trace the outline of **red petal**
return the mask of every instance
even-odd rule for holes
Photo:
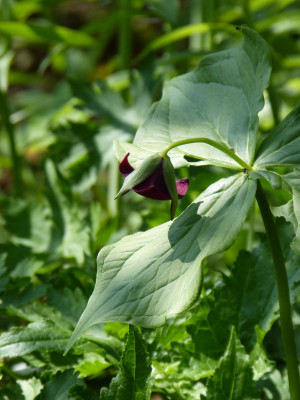
[[[161,192],[158,188],[154,186],[149,186],[151,187],[147,187],[139,189],[133,189],[136,193],[145,197],[157,200],[170,200],[169,194],[167,197],[165,193]]]
[[[162,167],[162,161],[153,172],[142,182],[134,187],[133,190],[137,193],[141,195],[152,199],[163,200],[170,200],[171,198],[164,179]]]
[[[120,164],[119,166],[119,170],[121,174],[125,177],[129,175],[130,173],[134,171],[134,169],[130,164],[128,160],[129,154],[131,153],[127,153],[127,154]]]
[[[187,191],[189,186],[189,182],[188,178],[184,178],[176,182],[177,189],[178,195],[179,200],[181,198],[185,195]]]

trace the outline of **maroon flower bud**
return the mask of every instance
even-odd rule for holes
[[[158,155],[153,155],[143,162],[144,168],[140,179],[128,190],[132,190],[141,195],[152,199],[163,200],[172,200],[172,204],[174,201],[174,207],[171,208],[171,219],[173,219],[177,204],[177,199],[174,199],[174,194],[170,193],[172,190],[175,191],[177,198],[182,198],[186,193],[189,185],[188,178],[185,178],[175,182],[175,177],[172,164],[171,163],[168,156],[162,158]],[[126,177],[131,174],[134,170],[128,161],[129,153],[128,153],[120,164],[119,169],[122,175]],[[120,195],[127,193],[129,185],[124,192],[121,189]]]

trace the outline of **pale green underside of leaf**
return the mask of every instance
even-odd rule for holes
[[[124,322],[149,327],[161,326],[167,316],[180,312],[186,309],[194,302],[198,295],[201,287],[201,262],[205,257],[225,250],[233,243],[244,222],[255,195],[256,183],[245,175],[241,173],[230,177],[222,179],[209,187],[177,218],[172,222],[168,222],[145,232],[140,232],[124,238],[118,242],[102,249],[98,257],[98,270],[95,288],[70,340],[68,349],[81,334],[89,327],[100,322],[115,321]]]
[[[132,148],[130,161],[134,162],[136,158],[140,158],[140,151],[153,152],[161,151],[175,141],[199,137],[205,137],[220,142],[229,148],[233,148],[236,154],[246,162],[251,164],[254,157],[258,124],[257,114],[262,108],[264,103],[262,94],[269,81],[270,69],[269,50],[263,39],[256,33],[248,28],[242,28],[244,35],[244,40],[241,45],[233,49],[219,52],[204,57],[195,70],[173,79],[165,85],[161,100],[152,106],[146,119],[137,132]],[[175,167],[188,165],[183,155],[188,155],[207,160],[211,163],[232,168],[239,168],[238,164],[222,152],[204,143],[194,143],[171,150],[169,154]]]
[[[208,382],[207,400],[219,400],[223,399],[234,400],[250,400],[259,399],[256,393],[251,365],[249,358],[239,340],[234,329],[233,329],[228,347],[217,368],[213,377]]]
[[[296,107],[274,130],[262,144],[258,151],[254,167],[257,169],[264,167],[279,166],[289,166],[299,168],[300,166],[300,102]]]
[[[151,361],[146,349],[146,346],[142,336],[137,327],[129,326],[129,331],[127,340],[121,360],[118,374],[111,382],[109,389],[101,389],[100,400],[149,400],[150,398],[152,382],[151,373]]]
[[[263,170],[251,173],[251,177],[260,177],[264,178],[270,182],[274,189],[284,189],[292,194],[292,199],[287,203],[281,206],[271,208],[273,213],[277,217],[284,217],[286,221],[291,222],[294,228],[295,236],[291,244],[292,249],[297,253],[300,254],[300,169],[295,169],[294,171],[285,175],[281,175],[273,171]]]

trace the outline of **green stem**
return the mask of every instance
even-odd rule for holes
[[[234,160],[241,166],[249,171],[252,171],[252,167],[245,162],[239,157],[234,153],[234,149],[230,149],[221,143],[207,138],[193,138],[189,139],[186,139],[175,142],[170,145],[161,153],[162,157],[165,157],[170,150],[176,147],[183,145],[195,143],[204,143],[216,148],[224,153]]]
[[[12,124],[10,120],[10,116],[8,103],[6,94],[0,90],[0,114],[4,128],[7,132],[9,141],[12,160],[13,166],[13,176],[14,194],[17,196],[21,196],[22,192],[21,185],[21,176],[20,161],[19,157],[17,153],[14,135],[14,129]]]
[[[289,384],[290,396],[291,400],[300,400],[300,385],[298,365],[296,344],[294,335],[294,331],[292,321],[292,316],[288,280],[284,259],[275,223],[267,199],[259,181],[256,196],[264,224],[271,252],[274,265],[278,291],[280,318],[281,332],[287,367]]]

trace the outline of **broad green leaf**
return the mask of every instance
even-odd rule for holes
[[[291,247],[296,253],[300,254],[300,169],[295,169],[294,171],[284,175],[281,175],[276,172],[272,171],[262,170],[255,172],[250,176],[259,178],[260,177],[264,178],[269,181],[274,189],[284,189],[291,193],[292,199],[285,204],[277,207],[273,207],[272,210],[273,214],[277,217],[284,217],[287,221],[292,223],[294,229],[295,235],[291,243]]]
[[[233,328],[229,344],[224,355],[220,361],[219,365],[213,377],[208,380],[207,400],[250,400],[259,399],[259,398],[256,392],[250,360],[239,340],[234,329]]]
[[[17,380],[17,382],[21,388],[25,400],[34,400],[40,393],[43,387],[43,385],[40,380],[35,377],[33,377],[27,380]]]
[[[50,349],[54,350],[63,350],[65,347],[70,335],[69,332],[64,331],[59,328],[53,323],[49,321],[39,321],[30,324],[25,327],[13,327],[10,331],[2,333],[0,337],[0,353],[1,357],[19,357],[25,354],[38,350]]]
[[[118,375],[111,382],[109,389],[102,389],[100,395],[100,400],[150,400],[152,382],[151,375],[151,361],[147,352],[144,340],[137,327],[130,325],[127,341],[125,347],[120,363]]]
[[[252,164],[255,150],[258,125],[258,113],[262,108],[264,103],[262,94],[269,81],[270,69],[269,51],[267,45],[260,36],[249,28],[242,28],[244,39],[240,46],[233,49],[205,56],[194,71],[173,79],[165,85],[161,100],[152,106],[145,121],[138,130],[133,144],[144,150],[155,152],[161,151],[173,142],[184,139],[196,137],[205,137],[220,142],[229,148],[233,148],[236,154],[248,164]],[[238,164],[222,152],[206,144],[200,143],[194,143],[171,150],[169,154],[174,166],[189,165],[183,156],[187,155],[200,159],[207,160],[211,163],[232,168],[241,168]],[[136,153],[131,154],[132,158],[139,157]]]
[[[289,166],[299,168],[300,166],[300,159],[299,155],[300,149],[300,102],[296,107],[274,130],[261,145],[258,151],[254,166],[255,170],[273,166]]]
[[[201,263],[204,258],[212,254],[225,250],[233,243],[241,228],[255,196],[256,184],[245,175],[241,173],[219,181],[209,187],[177,218],[172,222],[168,222],[145,232],[140,232],[124,238],[118,242],[102,249],[98,256],[98,271],[94,290],[86,308],[80,319],[69,343],[68,349],[81,334],[89,327],[100,322],[115,321],[131,323],[147,327],[162,326],[167,316],[187,309],[198,297],[202,279],[201,268]]]
[[[95,45],[96,43],[94,39],[84,32],[77,30],[73,30],[69,28],[61,26],[54,25],[50,26],[45,26],[32,23],[19,22],[15,21],[0,21],[0,32],[12,36],[16,37],[21,37],[30,41],[37,42],[64,42],[69,45],[73,46],[82,47],[90,47]]]

